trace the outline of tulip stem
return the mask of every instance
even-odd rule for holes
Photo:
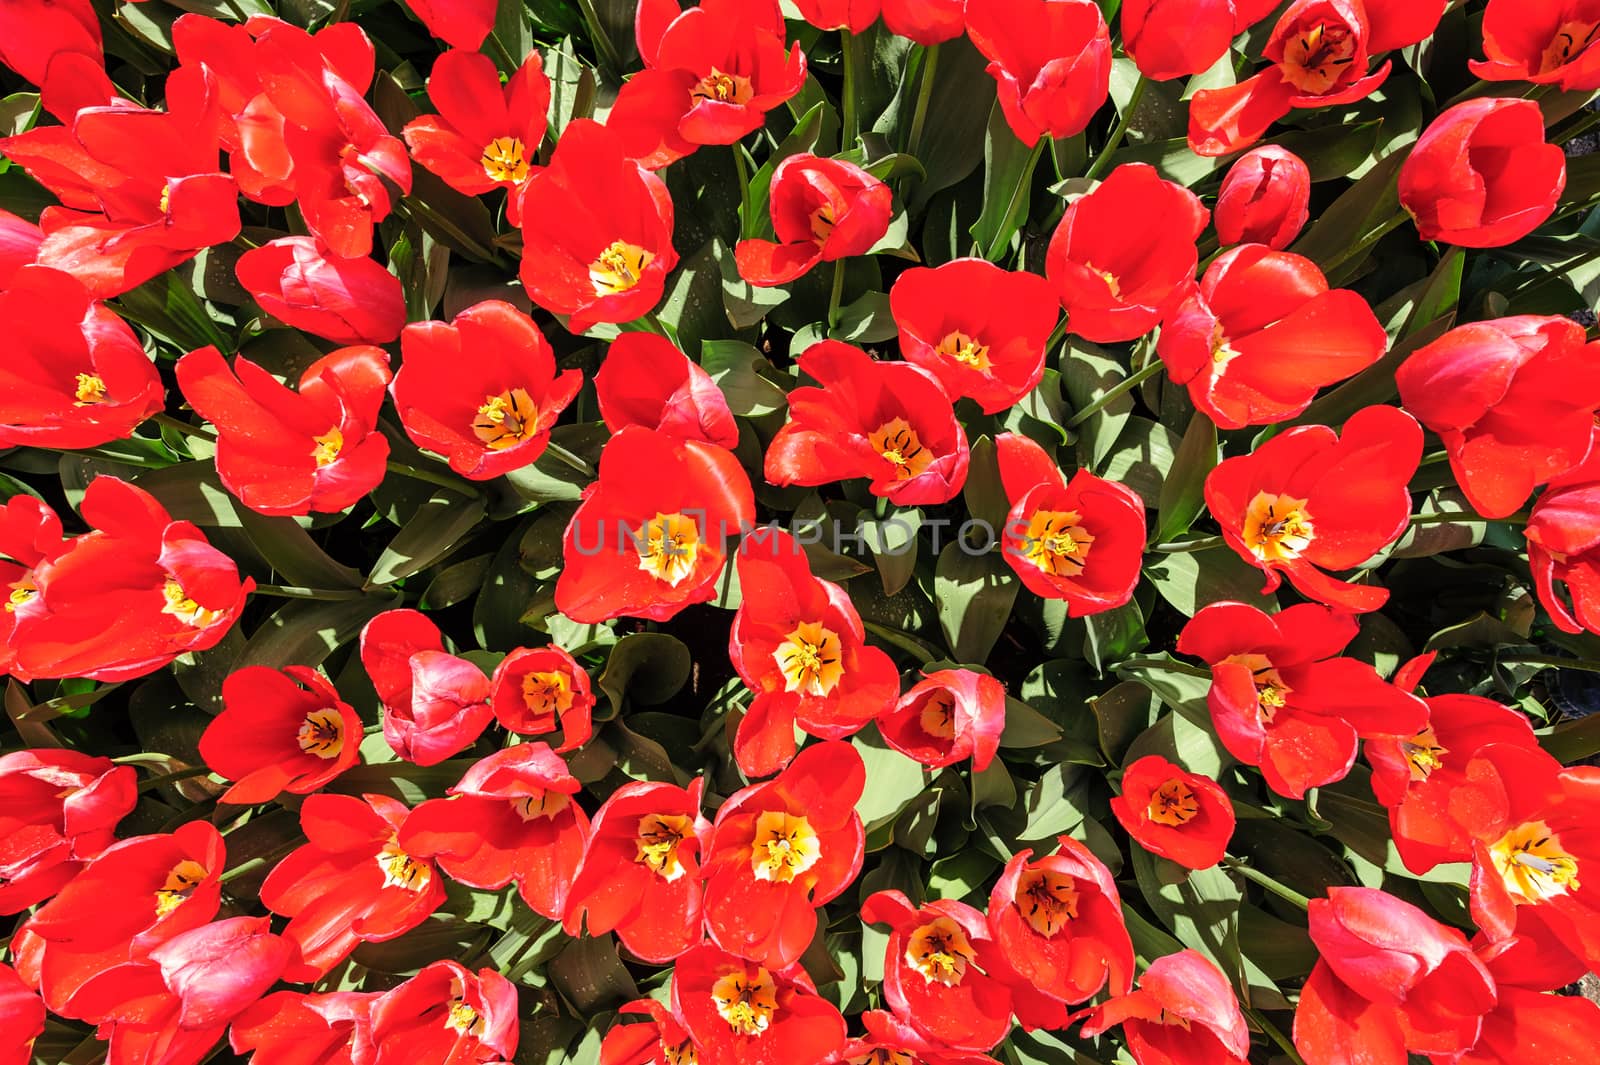
[[[599,18],[592,0],[578,0],[583,17],[588,27],[599,58],[608,71],[614,74],[621,74],[621,62],[611,40]]]
[[[1111,388],[1075,414],[1065,424],[1065,428],[1071,429],[1080,425],[1099,412],[1116,399],[1134,390],[1161,371],[1165,364],[1159,359],[1153,359],[1151,363]]]
[[[1521,525],[1526,523],[1531,516],[1525,511],[1499,518],[1486,518],[1470,512],[1450,512],[1446,513],[1420,514],[1410,515],[1410,525],[1422,525],[1456,523],[1498,524]]]
[[[1135,85],[1127,102],[1122,109],[1119,120],[1101,150],[1096,156],[1084,176],[1091,180],[1099,177],[1107,167],[1115,150],[1120,146],[1131,124],[1132,117],[1142,99],[1149,82],[1147,76],[1141,75]]]
[[[1050,142],[1048,135],[1041,135],[1035,144],[1027,162],[1014,188],[992,244],[985,250],[985,258],[992,262],[1006,249],[1021,224],[1019,213],[1024,212],[1035,171],[1045,148]]]
[[[1186,553],[1202,551],[1223,545],[1225,541],[1221,535],[1213,535],[1194,539],[1157,544],[1150,547],[1150,551],[1162,553]]]
[[[1334,269],[1370,248],[1390,232],[1411,220],[1411,215],[1403,209],[1393,217],[1362,239],[1333,257],[1325,263],[1319,264],[1325,274],[1331,274]]]
[[[841,150],[847,152],[855,146],[859,133],[856,94],[856,69],[857,59],[854,35],[847,30],[840,30],[842,74],[843,72]]]
[[[845,272],[846,260],[842,258],[834,261],[834,275],[828,311],[828,324],[830,332],[838,325],[845,278]]]
[[[476,497],[482,495],[478,489],[456,478],[395,461],[389,461],[385,467],[390,471],[420,481],[449,489],[469,497]]]
[[[587,477],[592,478],[596,475],[593,467],[584,460],[570,451],[551,441],[546,444],[546,452],[558,459],[571,468]]]
[[[1243,1007],[1244,1012],[1284,1053],[1294,1065],[1305,1065],[1304,1060],[1292,1042],[1273,1023],[1266,1019],[1262,1011],[1252,1007]]]
[[[192,425],[166,413],[162,412],[151,416],[151,420],[182,435],[215,443],[217,439],[216,434],[209,430]]]
[[[159,786],[180,781],[209,775],[211,771],[205,766],[195,766],[150,777],[139,784],[137,790],[142,793],[152,790]]]
[[[488,41],[500,62],[504,67],[508,75],[514,75],[521,65],[501,40],[496,32],[491,31],[488,36]]]
[[[1497,665],[1535,665],[1559,669],[1570,669],[1578,671],[1600,673],[1600,661],[1573,658],[1571,659],[1546,656],[1521,655],[1497,658]]]
[[[1244,878],[1250,880],[1303,910],[1308,910],[1310,898],[1290,888],[1271,877],[1250,866],[1240,859],[1226,855],[1223,860],[1224,865]]]
[[[940,52],[940,44],[925,46],[917,101],[915,107],[906,149],[906,153],[915,157],[920,148],[922,136],[931,98],[934,79]]]
[[[355,589],[320,589],[307,587],[275,585],[257,585],[254,590],[256,594],[283,598],[334,601],[356,600],[367,597],[363,591]]]

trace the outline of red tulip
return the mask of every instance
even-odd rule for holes
[[[1478,1043],[1470,1050],[1458,1055],[1432,1059],[1456,1065],[1508,1065],[1533,1060],[1570,1065],[1581,1065],[1593,1055],[1594,1048],[1600,1044],[1600,1007],[1583,997],[1543,993],[1503,984],[1498,987],[1498,1004],[1496,1009],[1485,1015]]]
[[[1465,780],[1464,770],[1480,749],[1492,744],[1516,745],[1532,751],[1538,747],[1532,728],[1525,714],[1478,695],[1448,694],[1424,698],[1429,713],[1427,725],[1417,732],[1367,738],[1363,750],[1373,770],[1371,781],[1374,794],[1387,809],[1395,848],[1407,868],[1420,876],[1441,863],[1471,860],[1471,839],[1449,812],[1450,797]],[[1395,684],[1410,690],[1434,657],[1431,653],[1406,665],[1395,676]]]
[[[672,980],[672,1005],[698,1050],[697,1065],[821,1065],[844,1047],[846,1024],[837,1010],[818,995],[806,974],[798,965],[774,969],[746,961],[708,944],[692,950],[677,961]]]
[[[887,28],[893,33],[929,47],[963,35],[965,28],[965,0],[882,0],[882,17]]]
[[[938,1042],[925,1037],[909,1024],[892,1014],[881,1010],[869,1010],[859,1016],[867,1031],[865,1038],[851,1040],[827,1065],[851,1065],[860,1061],[873,1065],[991,1065],[997,1065],[994,1059],[984,1054],[949,1048]]]
[[[897,1017],[928,1040],[959,1050],[984,1051],[994,1047],[1011,1029],[1012,996],[1007,984],[986,970],[1000,962],[995,944],[990,940],[983,913],[964,903],[942,898],[918,909],[900,891],[878,891],[862,902],[862,922],[891,926],[884,964],[883,996]]]
[[[1485,60],[1467,63],[1474,75],[1487,82],[1511,81],[1558,85],[1562,91],[1591,91],[1600,87],[1600,52],[1590,47],[1600,33],[1600,7],[1591,0],[1537,0],[1533,3],[1492,0],[1484,10],[1482,29]]]
[[[239,579],[236,565],[189,522],[175,522],[152,496],[135,486],[109,476],[99,476],[87,488],[79,511],[94,530],[73,540],[66,550],[34,567],[36,605],[24,617],[19,610],[9,641],[16,657],[12,672],[35,677],[86,677],[106,681],[127,680],[161,668],[182,654],[207,650],[219,643],[238,619],[255,581]]]
[[[1231,985],[1215,965],[1196,951],[1188,950],[1156,959],[1143,974],[1137,991],[1120,994],[1093,1010],[1080,1032],[1089,1038],[1121,1025],[1129,1051],[1137,1065],[1245,1065],[1250,1046],[1249,1032]]]
[[[1015,136],[1030,148],[1044,135],[1061,140],[1081,133],[1108,98],[1111,63],[1109,32],[1098,5],[1090,0],[966,0],[967,35],[989,62],[988,72],[996,81],[1000,107]]]
[[[613,434],[630,425],[638,425],[688,440],[699,440],[732,450],[737,447],[740,432],[723,394],[708,374],[665,338],[652,333],[628,332],[613,341],[594,379],[600,415]]]
[[[406,318],[403,290],[398,278],[370,258],[341,258],[331,255],[311,237],[283,237],[244,253],[235,265],[238,280],[265,312],[290,326],[339,344],[386,344],[399,337]]]
[[[887,232],[892,213],[892,194],[887,185],[853,163],[800,153],[783,159],[773,172],[769,208],[777,243],[761,239],[740,240],[734,251],[739,276],[753,285],[771,287],[794,281],[819,263],[866,254]]]
[[[1453,473],[1475,509],[1486,517],[1503,518],[1518,509],[1536,487],[1577,467],[1590,452],[1596,410],[1600,408],[1600,345],[1587,345],[1583,327],[1563,317],[1517,316],[1459,326],[1411,355],[1395,374],[1403,404],[1428,428],[1439,434],[1448,452]]]
[[[679,258],[672,245],[673,205],[663,181],[628,158],[619,135],[590,120],[577,120],[566,126],[548,166],[531,177],[523,190],[521,207],[524,246],[520,277],[532,301],[556,314],[570,315],[569,330],[579,334],[597,323],[631,322],[651,312],[661,300],[666,278]]]
[[[703,941],[700,852],[709,839],[711,826],[700,814],[703,779],[695,777],[685,789],[667,783],[631,782],[614,791],[595,813],[581,868],[571,886],[564,924],[567,935],[577,936],[587,922],[588,935],[598,936],[614,930],[624,946],[636,956],[657,963],[667,963]]]
[[[1041,446],[1020,434],[1002,433],[995,439],[1002,485],[1011,504],[1002,538],[1002,555],[1027,588],[1044,598],[1065,600],[1070,616],[1082,616],[1116,608],[1129,601],[1138,582],[1146,535],[1144,504],[1131,489],[1079,468],[1069,481]]]
[[[993,762],[1004,727],[1006,710],[1004,686],[994,677],[964,669],[949,669],[928,674],[901,697],[896,705],[878,719],[880,731],[888,745],[930,769],[943,768],[971,758],[973,772],[982,772]]]
[[[1525,529],[1529,559],[1539,597],[1556,626],[1566,632],[1576,633],[1586,629],[1600,634],[1600,521],[1600,483],[1556,489],[1539,498]],[[1558,582],[1566,587],[1571,606],[1555,591]]]
[[[109,759],[89,756],[69,749],[20,750],[0,757],[0,837],[10,842],[0,854],[0,914],[14,914],[45,901],[68,883],[89,861],[115,842],[115,826],[135,807],[137,775],[132,766],[115,766]]]
[[[592,710],[595,702],[587,672],[564,649],[551,645],[534,649],[518,648],[501,660],[491,679],[490,705],[497,721],[509,731],[524,735],[543,735],[562,728],[562,743],[554,749],[559,754],[583,745],[592,734]]]
[[[980,258],[958,259],[936,268],[913,268],[900,275],[890,291],[890,307],[898,328],[901,356],[934,374],[950,396],[970,396],[989,414],[1008,409],[1033,390],[1043,375],[1046,344],[1059,318],[1059,304],[1048,281],[1033,273],[1006,271]]]
[[[1296,426],[1267,441],[1250,454],[1224,460],[1207,477],[1204,490],[1207,506],[1220,525],[1226,542],[1245,560],[1266,572],[1266,593],[1276,589],[1285,575],[1301,594],[1323,603],[1360,613],[1377,609],[1388,600],[1388,589],[1336,581],[1323,570],[1346,570],[1359,565],[1406,531],[1411,501],[1407,486],[1420,461],[1422,436],[1415,419],[1393,407],[1367,407],[1347,419],[1342,437],[1326,426]]]
[[[870,492],[899,505],[944,503],[959,493],[966,479],[970,457],[967,440],[946,393],[931,373],[911,364],[878,362],[859,349],[838,341],[824,340],[810,346],[797,360],[798,367],[822,386],[797,388],[789,394],[789,421],[769,443],[764,468],[767,480],[776,485],[818,485],[858,477],[871,478]]]
[[[6,359],[0,369],[0,445],[86,448],[132,436],[135,427],[163,408],[165,395],[159,374],[130,327],[69,274],[40,266],[23,266],[0,294],[0,326],[9,338]]]
[[[1389,61],[1369,74],[1370,58],[1385,51],[1414,44],[1433,33],[1444,10],[1446,0],[1296,0],[1281,14],[1263,50],[1263,58],[1273,65],[1231,87],[1198,90],[1191,103],[1188,139],[1191,150],[1206,156],[1221,156],[1251,146],[1277,121],[1295,108],[1316,108],[1356,102],[1367,97],[1383,83],[1390,71]]]
[[[1275,0],[1127,0],[1121,6],[1122,34],[1125,49],[1143,75],[1155,80],[1169,80],[1205,72],[1226,53],[1234,38],[1275,10]]]
[[[880,12],[880,0],[793,0],[796,9],[805,21],[823,30],[845,30],[854,35],[862,34],[876,20]]]
[[[46,1009],[40,997],[25,985],[12,968],[0,964],[0,1049],[0,1065],[28,1065],[33,1059],[32,1048],[36,1038],[45,1031]]]
[[[1119,895],[1111,873],[1084,845],[1069,836],[1061,836],[1055,853],[1033,859],[1031,849],[1021,850],[1011,858],[991,892],[987,914],[990,936],[1022,985],[1060,1003],[1077,1004],[1093,997],[1108,986],[1114,996],[1128,993],[1134,970],[1133,947],[1123,920]]]
[[[1068,206],[1046,250],[1046,272],[1068,314],[1068,332],[1097,343],[1131,340],[1149,332],[1191,292],[1198,259],[1196,243],[1209,215],[1195,194],[1160,177],[1154,167],[1141,163],[1119,165],[1097,188]]]
[[[444,41],[454,49],[477,50],[494,27],[496,11],[495,0],[407,0],[407,6],[424,25],[432,36]]]
[[[241,355],[230,368],[215,346],[194,350],[178,361],[177,380],[190,407],[218,427],[217,469],[224,486],[250,508],[268,515],[304,515],[313,512],[338,512],[354,505],[383,481],[390,446],[377,427],[378,414],[391,376],[388,353],[373,346],[346,347],[316,360],[300,377],[297,393]]]
[[[1496,1005],[1496,983],[1459,932],[1439,923],[1418,908],[1373,888],[1331,887],[1327,898],[1310,901],[1310,935],[1321,956],[1306,984],[1295,1017],[1294,1042],[1308,1065],[1344,1065],[1350,1061],[1405,1062],[1407,1051],[1423,1054],[1450,1054],[1469,1049],[1478,1039],[1483,1016]]]
[[[1544,120],[1537,104],[1530,100],[1485,97],[1469,100],[1444,111],[1427,127],[1401,167],[1398,183],[1401,206],[1411,215],[1422,238],[1471,248],[1500,247],[1527,236],[1550,218],[1566,184],[1565,154],[1559,146],[1545,143]]]
[[[428,80],[429,97],[440,114],[418,117],[407,124],[402,133],[414,159],[459,192],[476,196],[500,187],[507,190],[507,219],[513,226],[520,223],[521,190],[536,169],[534,158],[545,134],[551,87],[538,51],[531,51],[503,88],[494,61],[477,51],[477,43],[459,46],[436,59]]]
[[[44,236],[38,226],[7,211],[0,210],[0,292],[10,286],[18,271],[24,266],[34,263]]]
[[[1207,776],[1191,773],[1157,755],[1147,755],[1125,767],[1121,783],[1122,793],[1110,801],[1112,812],[1134,841],[1146,850],[1191,869],[1208,869],[1221,862],[1236,825],[1231,801],[1216,781]]]
[[[757,964],[780,970],[794,964],[811,941],[817,925],[816,909],[839,895],[859,874],[863,857],[864,829],[854,807],[865,785],[865,768],[856,750],[843,741],[824,741],[806,748],[774,779],[739,790],[719,808],[704,866],[707,879],[705,899],[706,926],[712,940],[722,948]],[[691,1028],[704,1043],[705,1037],[691,1022]]]
[[[38,596],[37,569],[42,563],[61,554],[69,545],[63,542],[61,522],[52,509],[34,497],[19,494],[0,507],[0,557],[0,587],[7,590],[0,616],[0,668],[24,682],[30,679],[28,671],[18,669],[15,661],[17,644],[13,636],[16,627],[28,619],[42,614],[45,606]]]
[[[730,451],[695,440],[683,440],[631,425],[610,438],[601,454],[598,479],[567,526],[563,542],[564,567],[556,584],[556,607],[571,619],[592,624],[622,615],[667,621],[686,606],[712,599],[727,559],[728,539],[754,522],[754,499],[748,476]]]
[[[34,85],[44,85],[50,61],[63,53],[78,53],[98,64],[103,64],[101,29],[90,0],[26,0],[0,7],[0,62]]]
[[[423,766],[438,764],[474,743],[492,718],[490,681],[475,664],[445,652],[438,628],[426,616],[412,609],[384,611],[366,624],[360,637],[360,657],[382,703],[384,737],[401,758]]]
[[[449,792],[452,798],[426,800],[411,812],[398,834],[398,843],[407,853],[434,860],[450,878],[472,887],[497,891],[515,880],[520,896],[532,910],[555,921],[564,917],[568,893],[583,854],[589,821],[573,798],[581,786],[560,758],[544,742],[507,747],[475,763]]]
[[[404,851],[397,839],[411,811],[397,800],[381,795],[354,796],[319,794],[309,796],[300,808],[301,827],[308,840],[277,864],[262,883],[259,895],[264,907],[290,920],[281,933],[298,951],[283,975],[289,982],[315,982],[364,942],[380,942],[398,937],[423,922],[445,899],[445,889],[433,863]]]
[[[787,533],[769,528],[752,533],[744,539],[736,564],[743,598],[730,630],[729,654],[734,667],[755,696],[738,727],[733,746],[740,768],[750,778],[770,775],[788,765],[795,752],[795,728],[824,739],[841,739],[861,729],[890,706],[899,690],[899,672],[885,652],[866,645],[863,626],[849,595],[841,586],[815,577],[800,543]]]
[[[1310,174],[1306,165],[1297,155],[1277,145],[1264,145],[1248,151],[1230,167],[1219,192],[1213,214],[1218,237],[1223,244],[1260,243],[1278,251],[1288,247],[1303,228],[1309,216]]]
[[[1226,251],[1209,266],[1198,287],[1164,322],[1157,349],[1174,383],[1186,385],[1195,405],[1223,429],[1274,424],[1302,413],[1319,390],[1356,374],[1381,359],[1387,347],[1386,333],[1364,298],[1349,289],[1330,290],[1320,269],[1309,259],[1250,243]]]
[[[551,428],[582,387],[582,373],[574,368],[558,372],[553,350],[541,331],[528,316],[504,301],[488,300],[464,309],[449,324],[433,321],[407,324],[402,335],[402,364],[391,389],[406,434],[421,447],[447,457],[453,470],[473,480],[484,480],[525,467],[538,459],[548,445]]]
[[[706,0],[683,11],[680,0],[641,0],[637,9],[636,40],[646,69],[626,80],[606,123],[623,140],[626,154],[653,170],[693,153],[702,144],[733,144],[764,124],[766,113],[796,95],[805,83],[807,63],[798,43],[786,49],[784,21],[776,0]]]
[[[228,675],[222,686],[223,711],[207,727],[198,745],[206,765],[216,774],[236,781],[220,801],[244,805],[269,802],[283,792],[303,795],[313,793],[359,762],[362,724],[355,711],[341,699],[331,683],[317,671],[303,666],[288,666],[281,670],[249,665]]]
[[[1245,764],[1259,766],[1269,787],[1276,793],[1299,799],[1309,789],[1344,778],[1355,759],[1358,737],[1416,733],[1427,725],[1427,709],[1420,699],[1384,681],[1372,666],[1352,658],[1336,657],[1355,637],[1359,627],[1353,615],[1314,604],[1301,604],[1271,616],[1243,603],[1222,602],[1203,607],[1186,625],[1177,644],[1178,652],[1202,658],[1211,666],[1212,681],[1207,700],[1218,736],[1228,751]]]
[[[625,1004],[618,1010],[619,1014],[646,1016],[646,1021],[636,1024],[615,1024],[607,1031],[599,1051],[599,1065],[687,1065],[691,1062],[698,1064],[702,1050],[695,1043],[674,1011],[656,1000],[647,998]]]
[[[517,987],[493,969],[481,969],[475,974],[450,959],[430,963],[415,976],[375,999],[370,1006],[371,1046],[370,1065],[410,1065],[417,1062],[444,1062],[452,1065],[507,1062],[515,1056],[519,1040]]]
[[[368,1011],[377,993],[338,992],[322,994],[305,994],[293,991],[280,991],[265,997],[239,1015],[231,1025],[230,1044],[235,1054],[252,1053],[251,1065],[355,1065],[356,1045],[370,1046]]]
[[[112,844],[22,924],[12,946],[18,972],[30,986],[38,987],[51,1012],[74,1019],[90,1019],[91,1002],[77,1006],[77,994],[99,973],[146,957],[152,949],[182,933],[206,924],[216,916],[220,900],[219,880],[226,860],[222,836],[207,821],[186,822],[173,833],[134,837]]]

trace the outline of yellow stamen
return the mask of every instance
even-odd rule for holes
[[[644,523],[632,536],[640,558],[640,569],[654,577],[675,587],[693,572],[700,548],[698,527],[695,521],[679,513],[663,514],[658,512],[655,517]]]
[[[432,878],[432,872],[428,865],[411,856],[392,841],[385,845],[375,858],[384,876],[383,887],[397,887],[419,894],[426,889]]]
[[[75,400],[74,406],[80,406],[96,405],[107,402],[106,386],[102,378],[95,374],[78,373],[76,377]]]
[[[949,740],[955,736],[955,697],[947,690],[936,690],[925,701],[919,714],[919,724],[925,733],[935,738]]]
[[[198,862],[185,858],[170,870],[162,886],[156,893],[156,915],[158,919],[166,917],[182,904],[208,876],[208,870]]]
[[[636,862],[644,865],[667,882],[673,882],[683,876],[686,871],[678,856],[678,850],[683,841],[693,833],[692,819],[684,815],[652,814],[641,818],[638,826]]]
[[[742,105],[747,104],[755,95],[752,82],[748,77],[723,72],[713,67],[710,73],[699,81],[690,91],[691,98],[696,102],[704,100]]]
[[[1118,299],[1122,299],[1122,292],[1119,279],[1113,272],[1100,269],[1091,263],[1086,263],[1085,267],[1092,273],[1099,277],[1107,286],[1112,297]]]
[[[520,183],[527,179],[531,166],[526,155],[524,143],[517,137],[505,136],[493,139],[484,149],[481,160],[484,171],[490,179],[503,182]]]
[[[1512,898],[1519,904],[1537,904],[1579,888],[1577,859],[1563,848],[1559,839],[1542,820],[1522,824],[1509,831],[1489,849],[1492,862]]]
[[[1069,921],[1078,918],[1078,894],[1073,877],[1051,869],[1030,869],[1021,874],[1015,896],[1015,902],[1027,923],[1036,931],[1047,938],[1053,938]]]
[[[785,691],[825,697],[837,684],[844,674],[840,641],[836,633],[817,622],[802,622],[772,654],[785,679]]]
[[[165,215],[170,213],[170,196],[171,194],[170,183],[164,183],[158,201],[158,208],[161,213]]]
[[[1165,782],[1152,794],[1147,807],[1147,816],[1151,822],[1175,827],[1183,825],[1194,819],[1199,813],[1198,801],[1189,787],[1181,779],[1173,778]]]
[[[941,340],[936,350],[941,354],[976,371],[985,372],[991,368],[991,361],[989,357],[989,348],[978,340],[958,330],[950,333]]]
[[[1443,764],[1443,756],[1450,752],[1440,744],[1431,725],[1421,730],[1408,740],[1402,742],[1401,746],[1410,766],[1410,779],[1414,782],[1424,781]]]
[[[325,759],[333,759],[339,756],[344,746],[342,718],[334,708],[325,708],[313,711],[306,716],[297,733],[297,743],[301,750]]]
[[[1229,339],[1224,332],[1222,326],[1220,322],[1213,326],[1210,346],[1211,356],[1213,360],[1213,371],[1217,376],[1221,376],[1234,359],[1238,358],[1239,352],[1231,347]]]
[[[215,623],[222,615],[222,611],[209,609],[201,606],[189,596],[177,580],[169,577],[163,587],[164,604],[161,613],[173,615],[185,624],[197,628],[205,628]]]
[[[1243,666],[1251,672],[1254,685],[1257,691],[1258,708],[1262,721],[1271,724],[1277,711],[1286,706],[1286,696],[1294,690],[1287,685],[1270,660],[1264,655],[1253,653],[1230,655],[1225,662]]]
[[[758,966],[753,979],[742,969],[731,972],[716,981],[711,992],[717,1010],[736,1035],[759,1036],[767,1030],[778,1009],[776,998],[776,984],[767,969]]]
[[[465,1001],[465,985],[457,978],[452,981],[452,996],[446,1019],[446,1027],[460,1035],[479,1036],[484,1032],[485,1020],[476,1009]]]
[[[3,606],[6,612],[13,613],[38,597],[38,590],[32,570],[22,575],[17,581],[10,584],[10,592]]]
[[[1319,23],[1297,37],[1292,38],[1286,43],[1280,69],[1284,80],[1307,95],[1320,95],[1332,88],[1344,74],[1344,68],[1354,61],[1360,40],[1343,24]]]
[[[1082,573],[1095,537],[1080,525],[1081,517],[1076,511],[1058,511],[1040,510],[1032,515],[1021,545],[1023,557],[1042,571],[1056,576],[1075,577]]]
[[[945,986],[956,986],[961,983],[969,965],[976,960],[976,952],[958,924],[950,917],[940,917],[929,923],[916,928],[908,938],[905,956],[907,964],[921,974],[928,983],[938,983]]]
[[[692,1041],[687,1039],[677,1044],[669,1044],[665,1042],[660,1043],[664,1065],[698,1065],[698,1056]]]
[[[656,256],[644,248],[618,240],[607,247],[589,267],[589,276],[597,295],[604,296],[618,294],[632,289],[640,282],[643,272]]]
[[[337,427],[332,427],[327,433],[314,437],[315,446],[312,453],[317,467],[320,468],[328,466],[338,459],[343,446],[344,440],[341,430]]]
[[[503,450],[514,446],[539,431],[539,412],[536,402],[524,388],[514,388],[495,396],[487,397],[478,410],[472,426],[475,436],[491,450]]]
[[[531,672],[525,675],[521,684],[521,692],[525,704],[531,713],[538,716],[553,714],[559,717],[565,715],[571,708],[575,700],[575,694],[572,689],[570,677],[563,671]]]
[[[872,448],[894,467],[896,480],[907,480],[920,475],[932,464],[934,455],[922,446],[917,434],[904,418],[895,418],[870,433],[868,439]]]
[[[821,857],[819,838],[805,817],[792,815],[782,811],[765,811],[758,816],[751,853],[752,869],[756,879],[772,882],[792,882],[799,875],[810,869]]]
[[[552,820],[569,806],[571,801],[570,796],[564,793],[553,791],[544,791],[539,794],[510,800],[512,808],[524,821],[529,821],[542,817]]]
[[[1314,525],[1305,500],[1261,491],[1250,501],[1244,520],[1242,537],[1246,545],[1259,560],[1269,563],[1290,561],[1296,558],[1314,541]]]

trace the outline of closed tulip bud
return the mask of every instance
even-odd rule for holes
[[[310,237],[284,237],[247,252],[237,261],[237,278],[266,313],[294,327],[339,344],[386,343],[397,339],[406,319],[403,291],[398,278],[373,260],[365,258],[342,259],[328,254]]]
[[[1214,220],[1219,239],[1225,244],[1260,243],[1278,251],[1286,248],[1301,231],[1309,216],[1310,173],[1306,165],[1295,153],[1274,145],[1266,145],[1248,152],[1233,165],[1223,182],[1214,211]]]

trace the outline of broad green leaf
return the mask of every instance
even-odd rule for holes
[[[956,660],[969,663],[981,663],[985,661],[1009,618],[1019,585],[1015,575],[994,550],[978,554],[971,546],[953,540],[942,551],[936,564],[934,584],[941,628],[947,644]]]
[[[447,556],[461,539],[475,527],[484,514],[485,504],[481,497],[468,497],[449,489],[439,488],[399,531],[380,555],[367,579],[371,586],[386,586],[420,571]]]

